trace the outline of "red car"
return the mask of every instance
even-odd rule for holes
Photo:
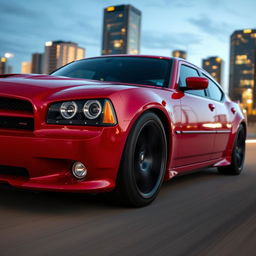
[[[159,192],[162,182],[184,172],[208,166],[217,167],[220,173],[233,174],[237,175],[242,171],[245,153],[246,121],[238,105],[230,100],[216,81],[205,71],[182,59],[165,57],[117,55],[84,59],[67,65],[49,75],[28,75],[20,74],[2,75],[0,79],[0,182],[24,189],[96,193],[101,192],[110,192],[132,206],[144,206],[153,201]]]

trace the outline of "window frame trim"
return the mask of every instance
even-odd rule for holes
[[[212,81],[217,87],[220,91],[222,95],[221,98],[221,100],[218,100],[211,98],[211,95],[208,87],[207,86],[206,93],[207,96],[206,97],[214,101],[219,102],[224,102],[225,98],[225,94],[223,90],[219,84],[208,74],[206,72],[200,71],[200,76],[203,77],[207,78],[207,79]]]
[[[182,66],[185,66],[194,70],[198,73],[198,77],[202,77],[201,75],[201,71],[196,67],[191,65],[188,63],[184,62],[180,62],[180,65],[179,66],[177,80],[178,90],[184,92],[186,94],[187,94],[203,98],[209,98],[207,94],[208,94],[207,90],[206,89],[202,90],[206,93],[205,94],[204,96],[196,94],[191,93],[188,91],[181,88],[187,88],[185,87],[181,87],[179,83],[180,79],[181,69]]]

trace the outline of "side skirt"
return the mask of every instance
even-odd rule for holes
[[[197,169],[200,169],[206,167],[214,167],[228,165],[231,163],[226,159],[221,158],[219,159],[215,159],[208,161],[204,161],[204,162],[187,165],[173,168],[168,170],[168,174],[166,180],[168,180],[176,176],[176,175],[188,173]]]

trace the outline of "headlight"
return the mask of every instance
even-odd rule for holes
[[[64,119],[71,119],[76,115],[77,111],[78,108],[76,103],[73,101],[71,102],[63,102],[60,107],[60,111],[61,115]]]
[[[100,102],[97,100],[88,100],[84,105],[83,110],[85,117],[87,117],[89,119],[95,119],[100,115],[102,111],[102,107]]]
[[[48,110],[46,121],[46,123],[50,124],[71,125],[78,125],[85,126],[83,125],[94,126],[111,126],[116,125],[117,121],[114,109],[112,104],[110,100],[106,99],[89,99],[87,100],[79,100],[60,102],[55,103],[51,104]]]

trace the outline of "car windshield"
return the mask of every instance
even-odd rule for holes
[[[164,86],[168,86],[170,76],[171,64],[171,60],[157,58],[137,57],[101,57],[99,58],[86,59],[74,62],[63,67],[52,73],[51,75],[58,76],[64,76],[74,78],[79,78],[103,81],[107,81],[127,83],[140,84],[151,85],[163,87]]]

